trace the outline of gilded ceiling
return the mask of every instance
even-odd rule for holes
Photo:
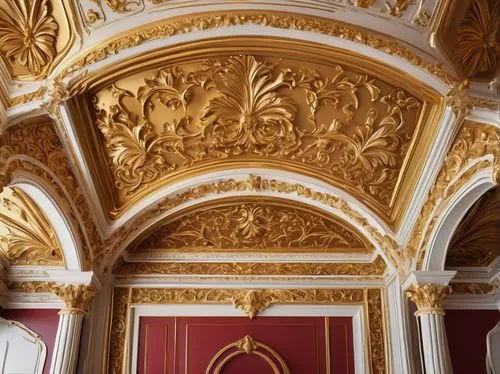
[[[456,229],[449,246],[446,261],[446,267],[489,266],[500,254],[500,194],[498,189],[492,189],[487,192],[470,208],[461,222]]]
[[[0,249],[11,265],[64,265],[61,249],[52,227],[45,216],[37,205],[22,191],[17,188],[7,187],[0,194]]]
[[[362,61],[353,56],[346,60],[333,50],[325,52],[308,45],[309,53],[319,53],[315,62],[305,61],[306,55],[296,50],[299,46],[291,44],[280,53],[281,58],[271,57],[276,53],[239,55],[214,51],[220,42],[196,49],[196,55],[206,55],[187,59],[183,51],[147,63],[161,66],[124,76],[87,81],[88,85],[97,85],[88,100],[94,128],[87,128],[83,135],[90,139],[87,155],[95,160],[93,164],[109,169],[108,179],[113,188],[107,192],[107,203],[114,201],[109,211],[114,218],[148,194],[174,182],[212,170],[247,167],[278,168],[320,178],[347,191],[374,210],[391,225],[400,218],[408,196],[422,170],[422,159],[437,128],[431,124],[439,118],[440,108],[436,94],[427,89],[417,90],[403,74],[393,74],[390,80],[387,70],[369,61]],[[248,51],[267,49],[271,42],[244,39]],[[334,63],[336,57],[342,63]]]

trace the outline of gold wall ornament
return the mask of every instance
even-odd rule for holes
[[[90,284],[91,285],[77,284],[79,285],[70,284],[65,285],[56,285],[51,288],[51,292],[61,298],[65,304],[66,308],[61,310],[61,312],[76,313],[81,313],[86,314],[88,311],[90,305],[94,298],[96,290],[94,285]]]
[[[448,104],[454,113],[460,123],[465,116],[465,115],[469,114],[474,107],[473,100],[468,94],[469,82],[466,78],[462,83],[456,85],[448,92],[446,96],[446,100]]]
[[[388,1],[386,7],[386,12],[392,16],[401,17],[406,10],[407,10],[409,6],[415,4],[416,0],[394,0],[394,3],[391,5]]]
[[[384,335],[385,333],[382,300],[382,290],[378,289],[368,289],[366,292],[367,311],[369,323],[369,335],[371,362],[372,372],[378,374],[382,374],[387,372],[387,368],[385,344],[385,339]]]
[[[26,67],[32,75],[37,75],[41,74],[44,68],[52,62],[56,54],[56,41],[58,25],[54,18],[49,13],[49,4],[48,0],[38,0],[34,1],[22,0],[6,0],[0,7],[0,52],[6,60],[12,60]]]
[[[9,104],[11,107],[24,104],[29,102],[43,99],[43,98],[47,92],[47,87],[43,86],[36,90],[19,96],[14,97],[11,99]]]
[[[215,275],[238,276],[353,276],[357,277],[362,276],[380,277],[384,275],[387,267],[383,259],[379,256],[372,263],[288,263],[250,262],[230,263],[224,262],[210,263],[206,262],[200,263],[162,262],[126,262],[122,260],[118,261],[113,268],[113,275],[126,277],[144,275]]]
[[[153,233],[142,240],[131,250],[142,253],[149,250],[188,251],[284,251],[316,251],[327,252],[334,251],[367,252],[373,247],[350,225],[307,205],[276,199],[256,199],[244,198],[219,200],[203,206],[197,205],[191,209],[181,211],[162,223],[160,227],[147,229]]]
[[[132,305],[149,304],[233,304],[234,297],[240,297],[253,290],[246,289],[192,289],[146,288],[135,288],[115,287],[113,294],[113,305],[109,339],[108,372],[112,373],[121,374],[123,369],[125,346],[128,332],[130,328],[128,316]],[[274,304],[299,304],[324,305],[347,304],[364,305],[366,309],[370,347],[370,351],[375,352],[371,357],[372,367],[381,369],[376,373],[385,373],[386,364],[384,338],[383,306],[381,293],[381,289],[371,289],[367,290],[354,288],[332,289],[307,289],[268,289],[254,290],[266,293],[275,300]]]
[[[487,73],[491,74],[496,72],[498,64],[500,47],[500,34],[499,30],[500,18],[498,2],[494,0],[471,0],[470,4],[464,19],[457,29],[457,43],[454,49],[455,58],[464,71],[467,77],[472,77],[482,73]]]
[[[227,363],[236,357],[242,354],[253,354],[263,359],[271,368],[274,374],[290,374],[290,371],[284,359],[279,355],[277,351],[267,345],[254,340],[251,336],[247,335],[239,340],[224,347],[217,352],[211,360],[206,369],[206,374],[220,374]]]
[[[268,308],[275,301],[274,296],[272,291],[262,290],[250,290],[246,292],[233,297],[233,303],[234,307],[243,310],[248,317],[252,319],[257,315]]]
[[[492,189],[487,192],[471,207],[455,230],[449,245],[446,260],[445,267],[482,266],[489,266],[500,254],[500,204],[497,189]]]
[[[479,170],[492,165],[491,161],[484,160],[477,163],[464,174],[459,174],[473,161],[488,155],[497,158],[500,151],[500,132],[496,127],[491,125],[465,121],[455,139],[447,155],[436,180],[421,211],[413,230],[411,238],[406,251],[412,257],[417,259],[417,269],[420,267],[425,256],[427,243],[437,221],[439,214],[444,208],[454,192]],[[454,180],[459,176],[458,180]]]
[[[11,264],[20,265],[64,265],[63,256],[53,228],[46,217],[37,205],[22,191],[16,188],[6,187],[0,194],[0,247],[5,253]]]
[[[112,11],[119,13],[124,13],[136,10],[138,8],[143,5],[143,0],[105,0],[105,2]]]
[[[407,297],[416,304],[418,309],[415,313],[416,317],[423,314],[433,314],[444,315],[444,311],[442,307],[442,301],[443,297],[452,292],[452,288],[448,286],[432,284],[425,284],[423,285],[413,284],[406,292]]]
[[[487,283],[476,283],[471,282],[467,283],[452,283],[453,294],[468,294],[477,295],[494,294],[498,288],[498,285]]]
[[[293,60],[282,61],[275,59],[247,55],[217,58],[164,68],[151,72],[153,76],[143,72],[118,80],[98,91],[93,99],[96,123],[101,133],[115,185],[119,206],[123,206],[156,188],[168,178],[175,177],[186,171],[195,172],[211,166],[251,161],[297,168],[309,173],[313,170],[325,179],[341,185],[382,212],[389,206],[418,122],[423,114],[423,101],[415,98],[406,91],[369,76],[340,66],[330,67],[318,64],[302,65]],[[137,79],[142,79],[145,84],[137,88]]]
[[[481,108],[485,108],[491,111],[500,111],[500,102],[488,99],[477,97],[472,97],[472,104],[476,107]]]
[[[48,281],[7,281],[7,287],[10,292],[34,293],[52,293],[52,287],[56,286],[56,282]]]

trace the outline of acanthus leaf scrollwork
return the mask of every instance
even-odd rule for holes
[[[254,56],[233,56],[226,58],[206,61],[193,67],[174,66],[158,70],[153,78],[144,80],[146,84],[138,89],[136,95],[116,83],[97,93],[94,99],[97,124],[103,135],[116,186],[123,200],[171,173],[210,161],[259,157],[268,161],[284,160],[320,171],[362,193],[367,193],[376,201],[386,204],[390,201],[413,130],[412,122],[417,120],[422,103],[401,89],[384,89],[384,95],[376,80],[365,75],[345,71],[343,67],[337,66],[332,77],[326,77],[315,68],[283,67],[281,61],[259,59]]]

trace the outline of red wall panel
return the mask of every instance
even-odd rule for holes
[[[138,373],[143,374],[161,373],[174,374],[204,374],[209,363],[219,351],[230,344],[250,335],[254,340],[267,345],[276,351],[285,361],[293,374],[326,374],[327,356],[327,348],[330,353],[331,374],[354,374],[354,365],[352,324],[352,318],[296,317],[257,317],[252,320],[245,317],[141,317],[139,329]],[[272,373],[271,367],[259,356],[242,354],[229,361],[223,368],[223,374],[261,374]],[[273,358],[273,362],[279,366],[279,361]]]
[[[3,318],[17,321],[23,324],[33,331],[40,335],[46,345],[47,353],[43,374],[48,374],[50,370],[51,361],[56,337],[59,318],[58,314],[59,310],[51,309],[0,309],[0,314]]]
[[[445,325],[454,374],[461,374],[482,373],[486,372],[485,362],[486,352],[486,335],[497,323],[499,316],[498,312],[494,310],[446,310],[445,321]]]

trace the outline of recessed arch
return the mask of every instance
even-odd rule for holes
[[[476,173],[469,181],[453,195],[440,215],[428,241],[428,245],[422,265],[422,270],[432,270],[441,271],[445,269],[446,257],[449,245],[456,228],[472,205],[487,191],[496,185],[492,178],[492,168],[486,168]]]

